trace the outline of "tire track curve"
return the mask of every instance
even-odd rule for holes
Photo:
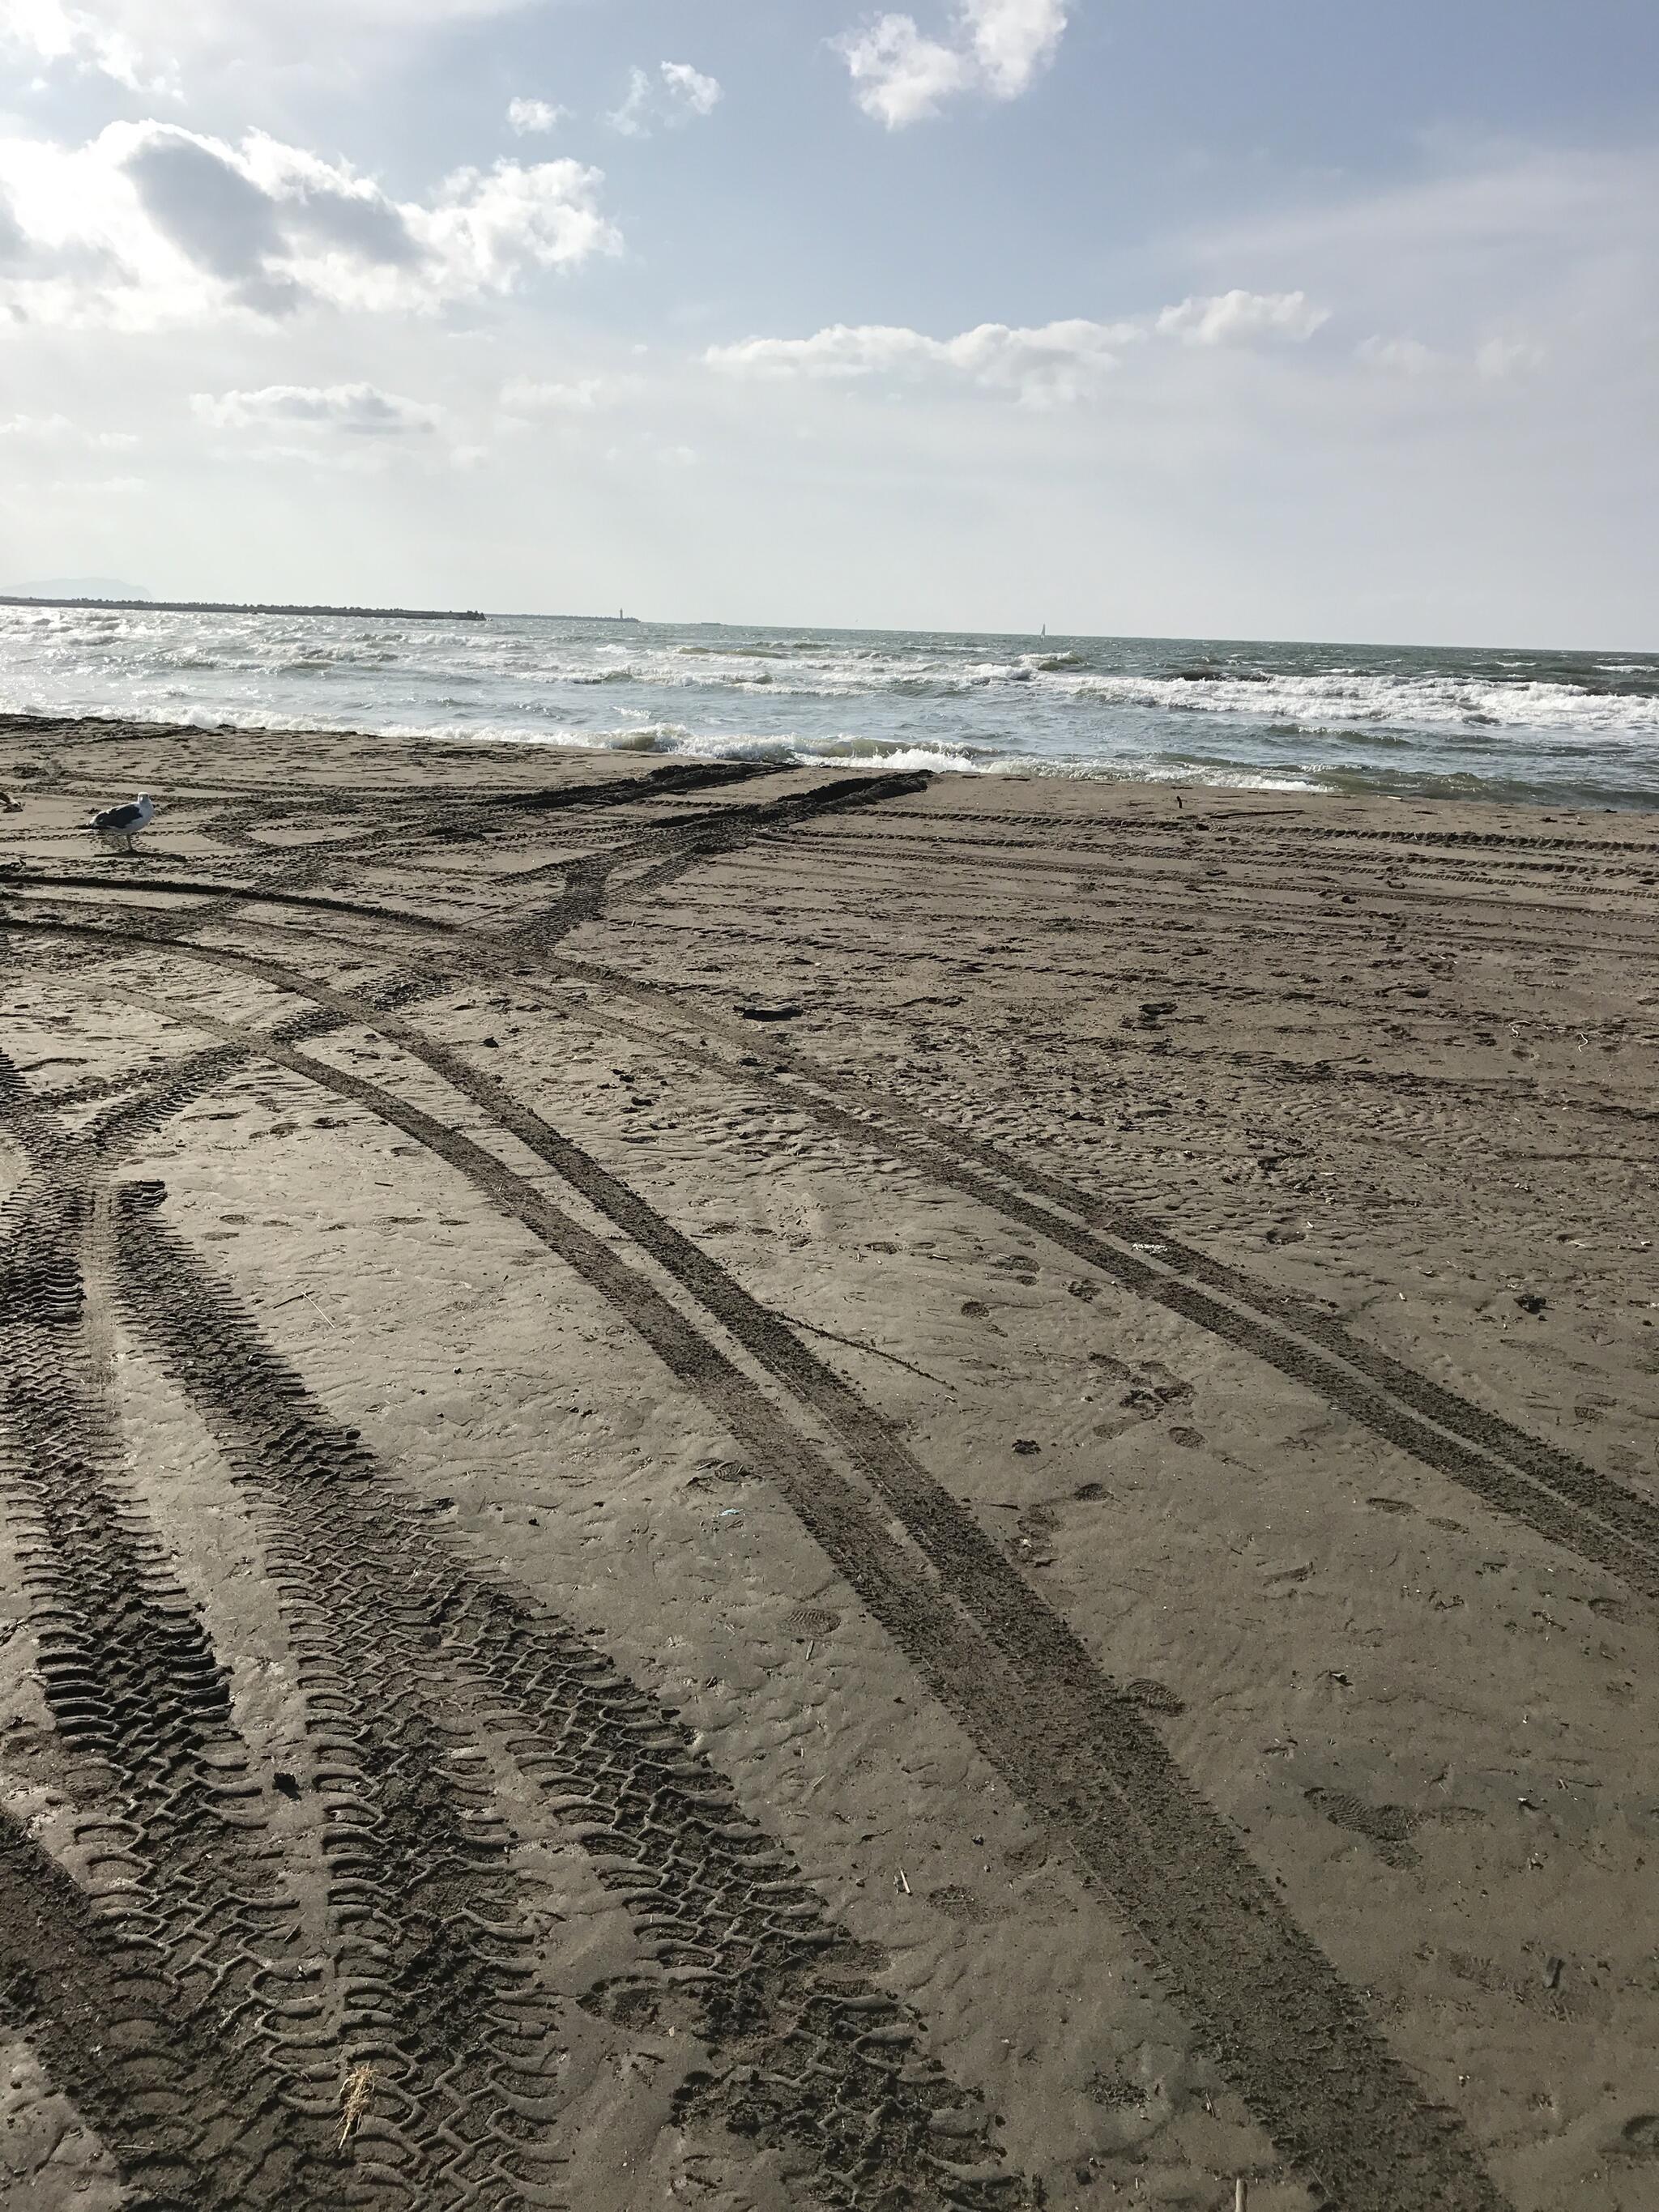
[[[636,2013],[678,1996],[719,2063],[686,2084],[682,2106],[784,2150],[803,2197],[848,2211],[890,2203],[997,2212],[1034,2202],[1022,2183],[1000,2172],[982,2112],[918,2052],[918,2024],[866,1977],[866,1952],[829,1920],[792,1858],[742,1814],[733,1793],[671,1712],[619,1674],[596,1644],[520,1596],[423,1522],[416,1500],[323,1411],[223,1283],[155,1218],[161,1186],[126,1184],[118,1194],[119,1292],[124,1310],[221,1440],[235,1480],[265,1524],[285,1605],[292,1586],[360,1653],[376,1643],[386,1652],[367,1687],[396,1709],[434,1670],[465,1690],[592,1857],[602,1882],[620,1896],[661,1977],[602,1992],[602,2001]]]
[[[87,1344],[42,1341],[43,1332],[85,1339],[86,1256],[99,1155],[139,1134],[195,1090],[176,1079],[167,1092],[107,1116],[91,1143],[55,1136],[27,1107],[10,1118],[41,1164],[0,1213],[0,1347],[12,1449],[0,1458],[0,1480],[18,1523],[47,1704],[65,1742],[114,1778],[117,1797],[76,1829],[107,1895],[139,1913],[171,1975],[199,2003],[202,1976],[269,2076],[251,2107],[282,2112],[293,2172],[245,2172],[228,2161],[216,2204],[308,2203],[312,2183],[295,2161],[304,2151],[334,2202],[341,2185],[332,2149],[342,2075],[365,2063],[376,2072],[375,2108],[354,2136],[350,2183],[380,2204],[514,2206],[539,2175],[523,2055],[550,2037],[555,2017],[519,1956],[528,1946],[504,1872],[507,1835],[462,1766],[471,1740],[416,1694],[382,1698],[387,1669],[371,1621],[336,1621],[313,1602],[293,1638],[307,1708],[327,1707],[328,1791],[321,1841],[335,1972],[280,1963],[305,1954],[301,1919],[264,1826],[266,1802],[232,1717],[228,1678],[133,1490],[110,1472],[112,1448],[85,1381]],[[203,1054],[198,1079],[222,1073],[219,1055]],[[517,2118],[523,2143],[502,2139],[502,2116]]]
[[[958,2148],[972,2151],[979,2124],[954,2091],[942,2098],[936,2081],[919,2106],[908,2091],[896,2104],[890,2083],[878,2101],[850,2100],[830,2128],[819,2124],[815,2132],[822,2139],[814,2172],[819,2172],[823,2201],[852,2205],[867,2201],[861,2191],[847,2194],[840,2183],[831,2187],[831,2177],[845,2171],[862,2172],[869,2167],[895,2115],[910,2134],[935,2132],[948,2125],[955,2106]],[[113,1150],[117,1137],[125,1142],[157,1123],[191,1097],[216,1082],[246,1056],[240,1051],[219,1047],[192,1055],[188,1062],[163,1072],[103,1121],[104,1152]],[[846,2014],[866,2014],[860,2042],[866,2072],[871,2070],[870,2051],[885,2049],[890,2061],[895,2046],[902,2052],[914,2039],[914,2031],[892,2018],[893,2008],[878,1991],[816,1991],[808,2008],[820,2016],[810,2032],[798,2024],[786,2040],[786,2049],[799,2043],[808,2050],[811,2071],[821,2077],[826,2071],[822,2054],[811,2055],[812,2039],[834,2028],[833,2042],[845,2042]],[[744,2126],[788,2136],[789,2101],[777,2085],[756,2074],[746,2089],[741,2109]],[[1011,2203],[1010,2184],[991,2178],[976,2183],[971,2176],[951,2172],[937,2202],[973,2205]],[[333,1017],[308,1012],[283,1025],[286,1031],[303,1036],[310,1030],[338,1026]],[[738,2111],[727,2084],[717,2083],[708,2089],[707,2098],[730,2117]],[[732,2020],[757,2010],[753,1991],[745,2005],[725,2007]],[[912,2091],[917,2069],[913,2059],[901,2060]],[[866,2090],[881,2090],[883,2066],[878,2064]],[[935,2197],[917,2195],[908,2181],[906,2201],[933,2202]],[[920,2172],[915,2144],[905,2148],[908,2163]],[[862,2141],[852,2141],[848,2130],[856,2122]],[[469,2196],[468,2202],[495,2202],[496,2198]],[[437,1977],[440,1986],[451,1983],[453,1975]],[[316,2038],[296,2039],[314,2049]],[[331,1669],[331,1680],[337,1685],[341,1670]],[[792,1909],[798,1917],[804,1907],[799,1901]],[[720,835],[730,837],[730,829],[723,826]],[[884,2151],[876,2164],[888,2162]],[[728,2042],[735,2031],[728,2022]],[[568,1778],[580,1780],[580,1771]]]
[[[1534,1532],[1654,1595],[1659,1595],[1659,1506],[1592,1468],[1405,1364],[1306,1301],[1268,1285],[1178,1238],[1163,1222],[1129,1213],[899,1100],[875,1082],[849,1084],[793,1048],[768,1045],[772,1066],[742,1066],[670,1032],[588,1012],[586,1017],[808,1116],[822,1127],[909,1166],[1045,1240],[1116,1283],[1259,1358]],[[659,1001],[663,995],[615,971],[560,958],[560,973]]]
[[[769,1046],[773,1068],[736,1066],[706,1048],[657,1030],[640,1030],[641,1042],[811,1116],[819,1126],[903,1163],[1037,1235],[1115,1283],[1258,1358],[1507,1516],[1650,1596],[1659,1596],[1659,1506],[1393,1358],[1303,1300],[1273,1289],[1179,1239],[1162,1224],[1123,1212],[868,1085],[848,1083],[789,1047]],[[463,948],[450,957],[443,973],[418,969],[368,995],[318,983],[287,964],[230,948],[178,946],[187,956],[249,972],[345,1021],[377,1029],[487,1108],[524,1115],[501,1085],[398,1019],[393,1011],[439,991],[462,969],[474,980],[494,972]],[[577,877],[547,915],[496,940],[495,959],[529,949],[562,974],[654,1000],[663,995],[615,971],[555,955],[557,940],[599,910],[608,872]],[[95,925],[0,923],[6,927],[53,928],[113,936]],[[547,1125],[529,1115],[532,1150],[549,1139]],[[677,870],[700,856],[677,853],[664,866]],[[330,1024],[320,1019],[307,1034],[323,1036]],[[702,1259],[688,1243],[685,1265]],[[130,931],[122,944],[144,941]]]
[[[834,1430],[923,1557],[896,1543],[877,1510],[781,1416],[757,1385],[611,1248],[482,1146],[381,1086],[270,1038],[182,1008],[183,1016],[351,1101],[442,1157],[575,1269],[759,1461],[833,1564],[1025,1803],[1062,1833],[1084,1869],[1112,1899],[1189,2018],[1208,2027],[1230,2078],[1279,2144],[1352,2212],[1497,2212],[1504,2203],[1450,2114],[1428,2106],[1324,1956],[1292,1920],[1226,1825],[1184,1779],[1146,1717],[1101,1674],[1066,1623],[1025,1583],[965,1510],[915,1462],[879,1416],[732,1279],[604,1170],[463,1062],[368,1008],[365,1017],[456,1086],[554,1166],[720,1318],[737,1340]]]
[[[141,1949],[167,1972],[172,2008],[135,2014],[135,2034],[146,2048],[165,2043],[175,2015],[222,2041],[225,2071],[246,2092],[251,2125],[223,2158],[226,2183],[247,2203],[313,2203],[327,2137],[303,2120],[304,2084],[281,2053],[279,2025],[289,2002],[270,1958],[299,1935],[297,1908],[264,1832],[264,1805],[232,1717],[228,1680],[133,1487],[122,1476],[93,1374],[81,1255],[94,1229],[90,1193],[69,1148],[34,1130],[32,1170],[0,1211],[0,1480],[37,1638],[45,1702],[73,1759],[76,1792],[94,1806],[75,1831],[116,1943]],[[197,2137],[163,2068],[144,2096],[167,2139],[186,2147]],[[183,2202],[235,2201],[202,2194],[208,2183],[181,2148],[175,2185]]]

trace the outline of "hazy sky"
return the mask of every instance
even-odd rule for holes
[[[1659,9],[1634,0],[917,0],[915,14],[805,0],[0,0],[0,579],[119,576],[161,595],[326,599],[893,626],[1653,646],[1659,600]]]

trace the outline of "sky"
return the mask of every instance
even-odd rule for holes
[[[1631,0],[915,0],[914,13],[836,0],[0,0],[0,585],[98,575],[169,597],[319,600],[879,627],[1651,648],[1659,642],[1659,9]]]

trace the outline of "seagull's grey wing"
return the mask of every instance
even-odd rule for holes
[[[94,816],[91,827],[101,831],[121,830],[137,825],[143,820],[143,811],[137,805],[128,804],[103,811]]]

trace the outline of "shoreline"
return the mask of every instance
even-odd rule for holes
[[[1161,792],[1322,804],[1347,802],[1517,811],[1535,820],[1546,809],[1577,822],[1608,814],[1641,817],[1659,813],[1659,799],[1599,793],[1592,799],[1516,780],[1498,793],[1443,787],[1457,779],[1422,774],[1393,790],[1379,787],[1380,770],[1330,769],[1325,783],[1266,781],[1271,771],[1243,769],[1210,777],[1173,774],[1150,778],[1111,768],[1013,755],[982,765],[963,758],[941,758],[929,744],[854,738],[818,744],[783,737],[707,740],[678,726],[647,725],[637,731],[601,733],[598,742],[534,732],[376,730],[311,721],[196,723],[107,714],[0,709],[0,738],[63,734],[92,744],[149,738],[188,739],[232,737],[253,743],[289,744],[311,738],[321,747],[343,744],[384,746],[390,762],[398,748],[440,749],[463,758],[493,751],[572,763],[733,763],[785,773],[915,773],[1000,787],[1025,784],[1101,792]]]
[[[0,1202],[0,1342],[22,1442],[0,1473],[17,1519],[0,1559],[0,1683],[23,1725],[0,1737],[0,1791],[32,1840],[0,1902],[0,1956],[56,1942],[68,1995],[43,1971],[1,2183],[52,2188],[57,2089],[105,2162],[142,2170],[149,2109],[83,2025],[118,1996],[118,1927],[47,1875],[107,1846],[77,1735],[93,1692],[134,1865],[179,1913],[138,1909],[153,1973],[223,1973],[177,2057],[179,2112],[284,2112],[282,2154],[330,2159],[339,2121],[264,2098],[256,2070],[289,2021],[259,1961],[291,1944],[318,2063],[344,2080],[373,1908],[372,2038],[395,2055],[410,2186],[454,2155],[448,2101],[509,2063],[521,2099],[556,2095],[562,2193],[604,2212],[699,2193],[775,2211],[839,2186],[855,2152],[893,2201],[941,2202],[940,2161],[1003,2178],[1008,2208],[1130,2196],[1298,2212],[1317,2185],[1347,2212],[1617,2212],[1651,2137],[1650,1853],[1659,1674],[1659,1266],[1649,1217],[1659,1168],[1659,812],[945,775],[393,738],[0,715],[0,943],[7,956]],[[235,1808],[287,1886],[251,1903],[214,1797],[172,1787],[201,1764],[238,1778]],[[145,789],[157,810],[131,858],[93,844],[90,808]],[[422,2041],[437,1942],[470,2002]]]

